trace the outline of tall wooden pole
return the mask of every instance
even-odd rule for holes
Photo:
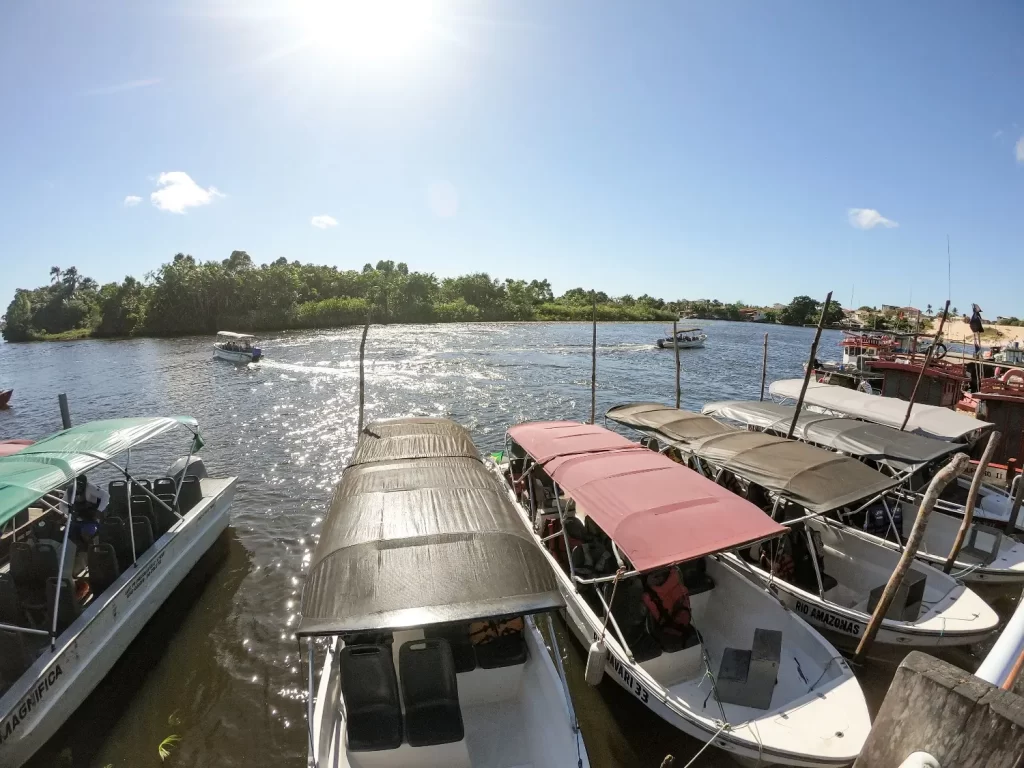
[[[368,319],[363,328],[359,350],[359,393],[358,416],[358,426],[357,437],[362,434],[364,422],[364,394],[365,388],[364,369],[365,347],[368,330],[370,324]]]
[[[935,474],[925,494],[911,533],[898,563],[886,586],[857,648],[853,660],[856,664],[861,662],[873,643],[882,622],[917,552],[924,535],[929,517],[939,496],[948,484],[963,472],[969,462],[968,455],[958,452],[948,464]]]
[[[767,331],[764,335],[763,352],[762,371],[760,395],[759,400],[763,401],[766,379],[767,356],[768,350],[768,334]]]
[[[951,573],[954,563],[960,552],[966,535],[972,524],[975,507],[982,483],[984,473],[993,456],[1001,437],[999,431],[992,431],[989,440],[973,477],[966,503],[962,522],[943,569],[946,574]]]
[[[58,395],[59,407],[63,430],[70,429],[72,425],[67,396],[66,394],[62,393]]]
[[[792,439],[812,373],[818,345],[832,297],[832,291],[830,291],[825,300],[810,352],[810,356],[807,363],[804,379],[792,421],[787,434],[787,439]]]
[[[935,348],[941,341],[942,333],[947,317],[950,302],[947,298],[943,312],[938,331],[933,342],[929,347],[926,353],[925,359],[911,394],[911,397],[900,431],[904,431],[909,420],[916,397],[920,383],[930,363],[933,352]]]
[[[678,320],[673,320],[673,345],[675,356],[675,406],[678,410],[681,406],[681,394],[680,371],[680,356],[677,338],[677,330]]]
[[[596,377],[597,355],[597,303],[596,292],[592,291],[593,310],[592,333],[592,365],[591,388],[591,410],[590,423],[594,425],[596,418]]]

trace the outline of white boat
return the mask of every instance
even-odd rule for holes
[[[217,340],[214,344],[214,357],[232,362],[243,363],[258,362],[262,356],[262,350],[252,342],[256,339],[255,335],[238,333],[227,331],[218,331]]]
[[[793,431],[795,439],[859,459],[900,481],[892,497],[881,499],[863,518],[860,535],[900,552],[912,529],[921,501],[919,473],[923,468],[941,463],[964,446],[897,430],[883,425],[802,410]],[[953,565],[953,574],[967,583],[1018,585],[1024,583],[1024,545],[992,525],[1002,511],[1002,522],[1009,518],[1010,498],[1003,492],[982,486],[980,504],[976,508],[976,519],[967,533],[963,549]],[[721,401],[705,405],[702,414],[778,435],[786,435],[796,413],[793,407],[770,402]],[[930,519],[916,557],[923,562],[942,569],[952,548],[962,522],[963,507],[943,500],[936,507],[937,514]],[[958,478],[958,483],[968,487],[971,478]]]
[[[703,347],[708,337],[704,334],[700,328],[678,329],[674,336],[670,335],[664,338],[660,338],[656,341],[657,347],[662,349],[669,348],[689,349]]]
[[[179,425],[189,431],[194,449],[202,445],[195,420],[185,417],[168,418],[134,418],[92,422],[57,433],[0,460],[0,525],[4,549],[0,570],[0,766],[15,768],[28,760],[78,708],[176,586],[225,529],[237,479],[206,477],[204,465],[190,454],[181,476],[148,481],[132,476],[128,458],[130,448]],[[112,483],[108,492],[87,483],[84,473],[100,466],[115,470],[126,479]],[[99,530],[85,551],[79,551],[75,539],[93,523]]]
[[[483,464],[465,428],[444,419],[403,419],[371,423],[360,435],[356,450],[334,494],[304,589],[299,637],[306,639],[309,657],[308,693],[309,765],[319,768],[501,768],[508,765],[544,768],[590,767],[572,704],[549,614],[564,607],[553,573],[498,483]],[[314,683],[314,641],[318,636],[328,642],[318,685]],[[538,630],[538,619],[544,619],[547,639]]]
[[[589,651],[587,680],[603,672],[670,725],[737,758],[768,765],[835,766],[850,764],[860,751],[871,725],[860,686],[840,654],[802,619],[730,560],[726,550],[786,532],[752,505],[672,461],[601,427],[570,422],[540,422],[519,425],[508,430],[505,455],[510,458],[492,469],[504,482],[525,524],[542,543],[567,605],[566,616],[571,630]],[[657,620],[656,613],[677,615],[677,608],[653,602],[650,592],[671,579],[688,600],[690,620],[673,626]]]
[[[769,515],[791,529],[783,540],[725,556],[739,566],[742,557],[750,573],[839,644],[852,644],[860,638],[887,583],[902,555],[899,549],[825,517],[834,514],[847,521],[858,520],[901,482],[883,474],[854,459],[764,432],[741,430],[708,417],[651,402],[617,406],[607,413],[609,419],[637,429],[664,442],[701,473],[758,504]],[[917,647],[968,645],[985,638],[997,628],[1000,619],[982,598],[956,579],[921,561],[913,562],[899,595],[883,619],[875,644]]]

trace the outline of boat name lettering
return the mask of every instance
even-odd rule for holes
[[[48,690],[64,674],[59,662],[46,672],[45,676],[38,681],[35,688],[21,701],[18,707],[7,720],[0,724],[0,745],[8,740],[14,733],[21,723],[41,701]]]
[[[816,606],[812,606],[798,599],[795,604],[796,610],[811,621],[856,637],[860,636],[862,629],[861,624],[857,621],[833,614]]]
[[[131,583],[128,588],[126,594],[126,599],[130,599],[136,590],[141,587],[160,565],[164,555],[165,550],[163,550],[149,563]]]
[[[645,704],[649,702],[649,693],[618,658],[611,656],[611,663],[613,668],[619,677],[634,694]]]

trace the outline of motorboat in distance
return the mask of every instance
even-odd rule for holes
[[[250,334],[245,334],[226,331],[218,331],[217,340],[214,344],[214,357],[232,362],[243,363],[258,362],[262,356],[262,350],[254,344],[256,337]]]
[[[678,329],[674,336],[670,335],[664,338],[659,338],[656,342],[658,349],[669,349],[674,348],[683,349],[687,349],[703,347],[708,337],[700,328]]]

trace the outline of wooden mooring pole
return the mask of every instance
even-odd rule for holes
[[[592,321],[592,364],[591,387],[591,408],[590,423],[594,424],[596,420],[596,378],[597,356],[597,303],[596,292],[592,291],[593,310]]]
[[[912,530],[899,561],[884,590],[853,657],[855,663],[861,663],[873,643],[884,617],[887,612],[913,561],[924,535],[929,517],[939,496],[948,484],[961,474],[969,462],[969,457],[962,453],[957,453],[948,464],[937,472],[927,489]]]
[[[61,392],[58,397],[59,406],[62,424],[62,429],[70,429],[72,425],[69,409],[67,395]]]
[[[362,434],[364,423],[365,384],[364,369],[365,347],[368,330],[370,324],[368,319],[363,328],[359,350],[359,381],[358,426],[357,437]]]
[[[762,371],[760,395],[759,400],[763,402],[766,380],[767,356],[768,352],[768,333],[764,333]]]
[[[1014,533],[1016,529],[1016,525],[1019,512],[1024,496],[1024,475],[1018,482],[1017,487],[1012,499],[1010,514],[1004,530],[1008,533]]]
[[[947,574],[951,573],[955,561],[959,554],[966,536],[972,525],[975,507],[982,483],[984,472],[991,460],[1002,435],[997,431],[993,431],[974,474],[965,506],[964,517],[945,564],[942,571]]]
[[[681,383],[680,378],[681,372],[679,347],[677,341],[677,330],[678,320],[673,320],[673,345],[675,356],[675,406],[678,410],[681,406]]]
[[[940,343],[944,326],[947,318],[950,301],[947,298],[940,323],[939,328],[933,341],[926,353],[925,359],[914,386],[908,406],[905,417],[899,431],[904,431],[911,415],[912,409],[915,402],[919,386],[927,368],[929,366],[934,349]]]
[[[831,301],[832,291],[830,291],[825,300],[819,321],[811,347],[810,354],[807,364],[804,379],[798,400],[797,401],[793,418],[787,434],[787,439],[792,439],[812,373],[818,345],[825,321],[826,315]]]

